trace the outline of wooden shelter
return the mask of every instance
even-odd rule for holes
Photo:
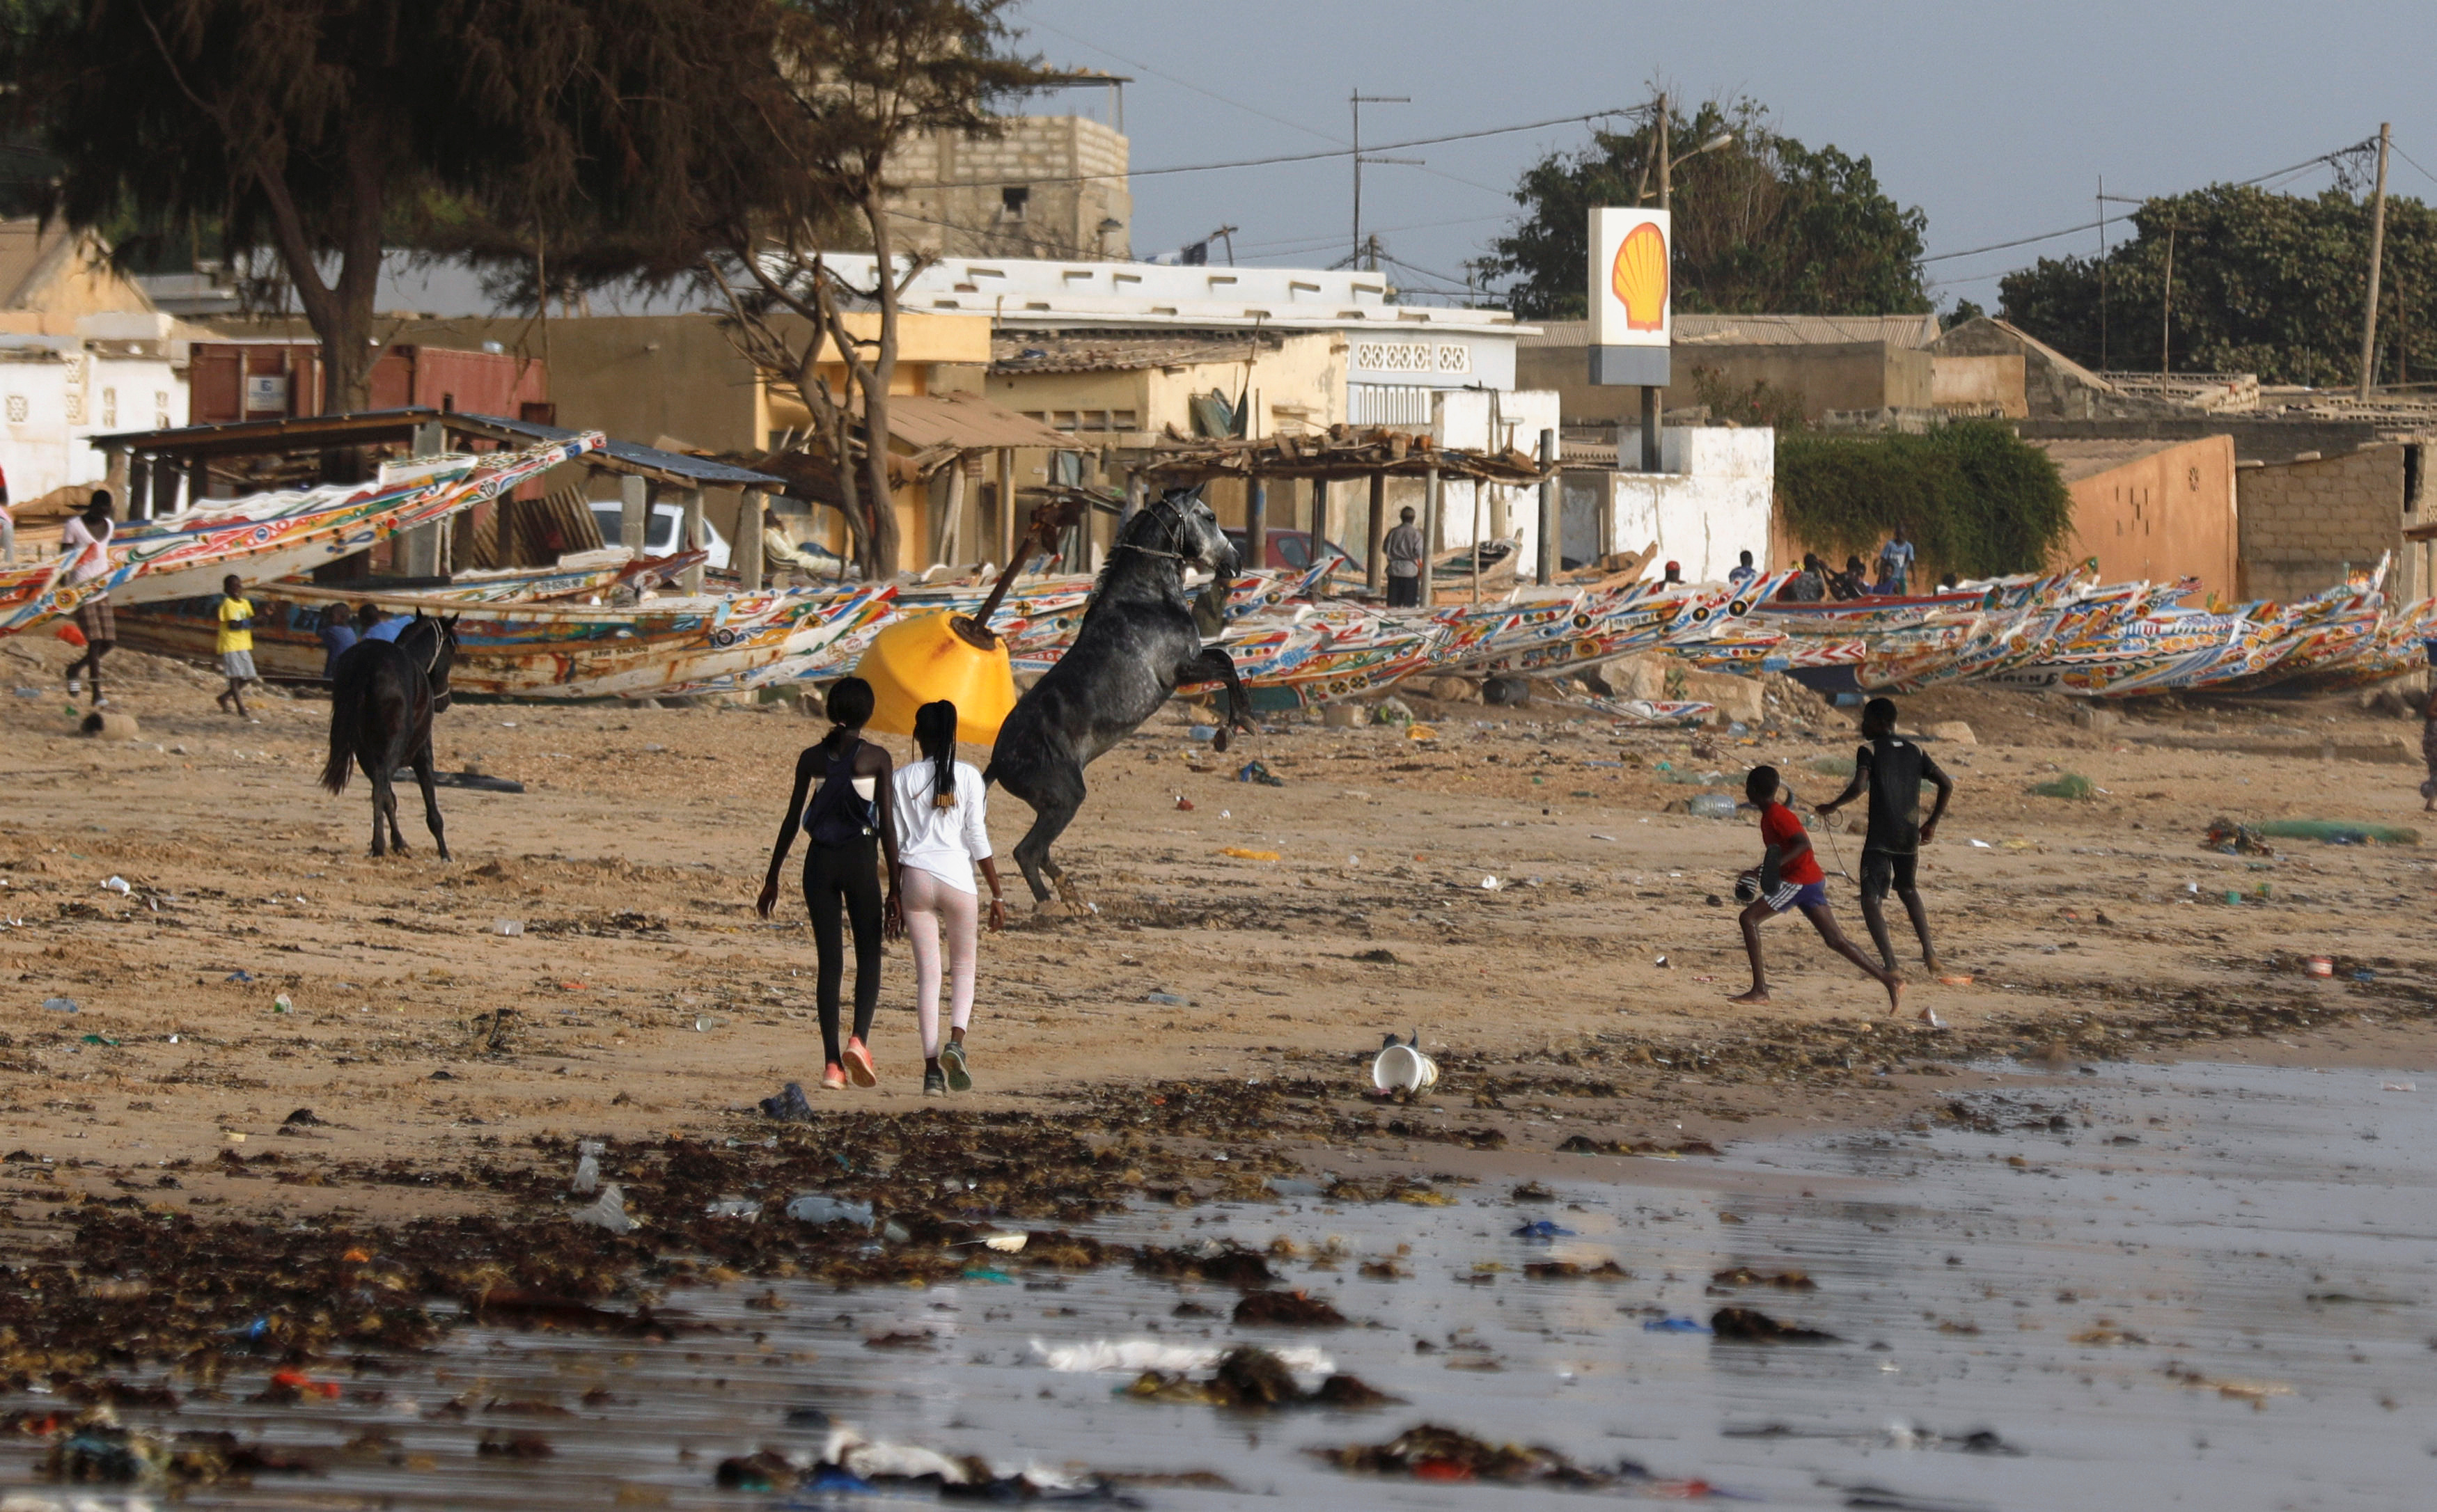
[[[91,443],[110,457],[110,475],[120,490],[122,517],[139,520],[177,513],[210,495],[214,473],[252,489],[317,481],[324,454],[352,449],[400,448],[417,455],[528,445],[575,437],[577,431],[536,422],[417,407],[322,416],[217,424],[94,437]],[[701,541],[703,491],[713,488],[742,490],[756,528],[739,533],[736,566],[748,592],[759,588],[762,575],[758,519],[763,494],[785,487],[785,479],[717,461],[613,439],[580,463],[589,471],[621,477],[621,545],[641,556],[655,491],[675,493],[684,508],[688,541]],[[407,576],[442,576],[452,560],[447,520],[399,536],[394,565]],[[570,512],[564,499],[500,500],[501,510],[530,503],[581,531],[595,530],[588,509]],[[686,570],[685,592],[700,592],[699,564]],[[496,535],[506,534],[494,521],[476,520],[475,535],[488,523]],[[566,543],[572,549],[597,543],[576,538]]]
[[[1393,428],[1337,426],[1317,434],[1280,433],[1259,438],[1187,438],[1171,429],[1162,445],[1126,458],[1134,482],[1129,489],[1130,509],[1138,506],[1143,488],[1181,486],[1232,478],[1246,483],[1248,558],[1254,565],[1267,561],[1267,494],[1271,480],[1312,482],[1312,534],[1324,540],[1332,537],[1328,483],[1361,479],[1370,482],[1364,571],[1368,588],[1382,587],[1387,480],[1394,477],[1426,481],[1425,541],[1436,541],[1446,482],[1463,480],[1514,487],[1540,486],[1544,521],[1553,510],[1554,464],[1511,449],[1496,452],[1443,446],[1427,435]],[[1429,602],[1431,566],[1425,553],[1423,600]]]

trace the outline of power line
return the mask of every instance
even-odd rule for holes
[[[2398,145],[2390,144],[2393,152],[2433,183],[2437,183],[2437,174],[2432,174],[2414,160]]]
[[[1118,178],[1141,178],[1326,161],[1351,156],[1350,147],[1323,151],[1274,155],[1243,160],[1131,169],[1125,173],[1033,176],[1017,179],[984,181],[961,181],[904,185],[924,190],[999,187],[1092,182]],[[1365,147],[1364,152],[1382,152],[1498,136],[1639,113],[1648,107],[1627,107],[1603,110],[1513,125],[1452,133]]]
[[[1217,92],[1116,51],[1047,22],[1034,21],[1033,25],[1060,35],[1131,67],[1245,113],[1339,146],[1351,145],[1324,130],[1283,116]],[[1502,197],[1513,192],[1508,189],[1485,184],[1429,165],[1414,165],[1429,174],[1474,189]]]
[[[1073,33],[1047,22],[1034,20],[1031,24],[1099,52],[1130,67],[1161,78],[1218,102],[1331,143],[1342,145],[1342,140],[1327,132],[1209,90],[1202,86],[1142,61],[1117,53],[1102,44]]]
[[[1333,235],[1313,234],[1303,236],[1237,244],[1239,251],[1276,254],[1288,252],[1314,250],[1338,244]],[[1493,215],[1450,218],[1376,229],[1374,234],[1383,235],[1411,231],[1483,223],[1507,219],[1507,215]]]
[[[1924,256],[1920,260],[1923,265],[2033,244],[2099,228],[2105,222],[2095,220],[2060,230],[2022,237],[1976,248]],[[2252,186],[2297,173],[2361,149],[2376,138],[2371,138],[2317,156],[2299,164],[2270,171],[2229,185],[2234,187]]]

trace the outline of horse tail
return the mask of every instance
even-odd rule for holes
[[[333,683],[328,757],[320,778],[320,785],[333,795],[342,794],[348,784],[354,762],[354,736],[363,697],[362,679],[345,676],[343,668]]]

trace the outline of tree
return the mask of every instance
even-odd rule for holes
[[[2269,383],[2337,386],[2358,383],[2371,215],[2365,199],[2338,186],[2312,197],[2275,194],[2253,187],[2218,185],[2147,201],[2129,217],[2133,235],[2109,251],[2102,269],[2098,257],[2044,258],[2000,280],[2003,317],[2089,367],[2155,372],[2165,334],[2168,359],[2174,372],[2250,372]],[[2437,213],[2417,200],[2390,196],[2387,208],[2378,378],[2406,382],[2412,372],[2437,377],[2437,333],[2429,330],[2425,308],[2437,285]],[[2172,231],[2172,331],[2165,330],[2167,249]]]
[[[1960,420],[1922,434],[1828,435],[1780,433],[1777,448],[1777,500],[1785,529],[1796,543],[1831,556],[1870,553],[1899,528],[1916,544],[1922,573],[1944,568],[1971,578],[2042,571],[2053,564],[2071,535],[2072,500],[2054,461],[2002,424]]]
[[[797,190],[773,215],[734,221],[726,256],[706,265],[728,300],[738,348],[779,386],[796,391],[815,420],[815,437],[832,459],[860,565],[867,577],[886,578],[897,572],[900,542],[887,463],[890,399],[897,363],[902,296],[925,264],[898,257],[888,208],[888,166],[902,145],[925,132],[986,136],[996,129],[989,105],[1033,83],[1039,70],[1007,53],[1006,0],[781,0],[778,34],[780,70],[787,84],[781,127]],[[868,287],[851,284],[822,252],[841,240],[841,217],[874,257],[877,275]],[[859,339],[844,317],[850,309],[877,312],[877,335]],[[825,356],[845,370],[843,391],[833,391],[820,369]],[[852,434],[858,408],[864,442],[858,449]]]
[[[1920,264],[1927,217],[1918,207],[1901,207],[1880,188],[1869,158],[1850,156],[1832,145],[1814,149],[1776,130],[1765,109],[1750,99],[1712,100],[1687,116],[1671,111],[1670,141],[1680,160],[1673,174],[1674,301],[1677,310],[1749,313],[1870,314],[1926,311],[1932,307]],[[1525,214],[1471,266],[1526,319],[1582,319],[1587,311],[1588,210],[1655,202],[1656,121],[1645,121],[1628,132],[1596,130],[1590,147],[1575,154],[1552,154],[1525,171],[1513,196]],[[1687,157],[1687,150],[1730,130],[1729,145]]]
[[[753,105],[776,90],[769,0],[20,0],[0,15],[0,73],[24,128],[59,165],[44,207],[75,226],[131,230],[131,242],[212,232],[231,255],[269,244],[324,349],[325,408],[361,408],[377,350],[373,304],[385,251],[405,243],[533,249],[621,226],[629,262],[659,269],[690,258],[701,227],[731,219],[767,186],[773,163]]]

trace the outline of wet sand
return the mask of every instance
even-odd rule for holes
[[[1758,851],[1753,826],[1667,811],[1704,788],[1669,779],[1775,761],[1811,801],[1831,795],[1854,741],[1816,702],[1787,695],[1778,730],[1747,738],[1626,731],[1559,709],[1414,704],[1437,739],[1285,723],[1219,757],[1190,740],[1180,710],[1092,769],[1093,798],[1061,850],[1097,915],[1033,914],[984,944],[973,1098],[920,1101],[906,953],[891,947],[877,1036],[881,1090],[815,1099],[823,1122],[774,1137],[753,1102],[818,1069],[808,930],[751,914],[796,751],[824,727],[781,705],[679,710],[463,704],[441,721],[440,761],[523,781],[522,795],[442,790],[455,860],[438,862],[408,799],[409,858],[371,860],[362,786],[335,800],[316,790],[327,704],[266,697],[252,725],[212,712],[212,681],[122,655],[114,696],[144,723],[138,743],[73,737],[55,692],[0,700],[0,776],[20,798],[0,825],[0,968],[10,973],[0,1233],[24,1262],[70,1279],[144,1270],[144,1235],[167,1225],[237,1271],[213,1317],[243,1321],[252,1272],[299,1258],[281,1224],[408,1257],[398,1286],[461,1301],[504,1274],[620,1305],[716,1270],[853,1281],[854,1247],[771,1236],[704,1261],[703,1199],[826,1185],[919,1217],[920,1264],[893,1250],[868,1280],[954,1279],[963,1260],[935,1250],[994,1222],[1068,1227],[1259,1195],[1282,1179],[1410,1215],[1450,1194],[1530,1178],[1675,1188],[1752,1149],[1826,1128],[1964,1134],[1987,1121],[1968,1097],[1989,1060],[2094,1086],[2115,1061],[2183,1054],[2406,1068],[2423,1062],[2437,956],[2424,942],[2428,880],[2419,849],[2282,843],[2273,860],[2200,851],[2209,820],[2303,817],[2415,823],[2417,767],[2161,748],[2139,738],[2235,734],[2363,746],[2417,732],[2350,703],[2146,710],[2105,739],[2073,728],[2063,703],[1965,691],[1907,702],[1908,721],[1971,720],[1981,743],[1936,747],[1963,790],[1922,874],[1952,985],[1916,975],[1907,1002],[1936,1008],[1943,1034],[1888,1017],[1884,997],[1790,918],[1768,926],[1774,1003],[1727,1006],[1746,980],[1726,893]],[[174,1328],[166,1295],[79,1321],[21,1295],[12,1377],[97,1379],[109,1328]],[[605,1139],[650,1229],[616,1243],[567,1225],[564,1186],[575,1138]],[[1446,1079],[1409,1104],[1364,1099],[1364,1063],[1383,1033],[1419,1027]],[[416,1349],[451,1336],[449,1302],[375,1323]],[[36,686],[64,648],[5,647],[10,680]],[[992,1153],[981,1195],[956,1199],[951,1172],[971,1150]],[[2067,771],[2103,790],[2078,802],[2027,791]],[[991,825],[1003,852],[1029,816],[1001,797]],[[324,1359],[342,1341],[300,1323],[292,1348]],[[1821,836],[1831,864],[1858,862],[1859,835]],[[1848,932],[1862,936],[1850,881],[1831,884]],[[1233,781],[1257,756],[1286,787]]]

